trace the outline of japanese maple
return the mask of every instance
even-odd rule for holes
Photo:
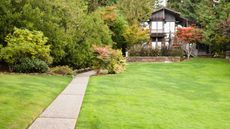
[[[177,40],[182,44],[180,45],[185,46],[185,50],[188,57],[189,60],[191,54],[193,50],[192,49],[193,44],[197,43],[201,41],[203,36],[202,37],[202,33],[201,29],[199,29],[195,27],[192,26],[190,27],[177,28],[177,34],[176,32]]]

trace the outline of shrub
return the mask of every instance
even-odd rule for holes
[[[7,63],[10,65],[13,65],[20,61],[23,58],[36,59],[34,58],[39,59],[44,61],[47,63],[51,63],[52,61],[52,59],[50,55],[50,46],[48,45],[46,45],[48,38],[44,36],[42,32],[38,31],[32,31],[25,29],[21,29],[15,28],[13,33],[6,36],[5,40],[7,43],[7,45],[6,46],[1,48],[0,51],[0,58],[1,58]]]
[[[73,75],[74,72],[73,72],[72,68],[68,67],[70,66],[55,66],[57,67],[50,68],[49,73],[54,74],[68,75]]]
[[[169,55],[172,56],[180,56],[180,57],[184,56],[185,52],[181,49],[173,49],[169,51]]]
[[[161,53],[159,53],[163,56],[170,56],[170,51],[172,50],[170,50],[166,47],[162,47],[161,49]]]
[[[106,46],[107,47],[102,47],[94,46],[94,51],[95,55],[94,62],[94,68],[98,69],[99,70],[98,73],[101,69],[105,69],[108,70],[108,73],[113,74],[115,74],[123,72],[125,69],[125,59],[122,54],[121,50],[115,50],[110,47]]]
[[[12,70],[16,72],[23,73],[44,73],[48,71],[48,65],[46,64],[47,63],[39,59],[34,59],[24,58],[20,60],[21,61],[16,64],[12,66]]]
[[[129,49],[129,56],[183,56],[184,54],[183,50],[178,48],[179,49],[168,49],[167,47],[163,47],[160,49],[154,49],[150,47],[144,47],[140,45],[136,45]]]
[[[114,74],[120,73],[124,71],[125,69],[125,62],[126,62],[123,56],[121,51],[119,50],[112,50],[111,53],[111,58],[107,69],[109,73]]]
[[[155,49],[148,47],[143,47],[139,45],[132,47],[129,51],[129,55],[132,56],[160,56],[160,50],[159,49]]]
[[[94,68],[99,69],[107,69],[108,64],[109,66],[110,56],[110,52],[111,48],[107,47],[101,47],[93,46],[94,51],[95,55],[94,61],[93,64]]]

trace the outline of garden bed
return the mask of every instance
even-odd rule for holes
[[[147,56],[145,57],[128,57],[127,60],[129,62],[179,62],[183,59],[180,57],[159,57],[161,56],[157,57],[153,57]]]

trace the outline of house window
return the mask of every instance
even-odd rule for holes
[[[151,24],[151,32],[163,32],[163,22],[161,21],[153,21]]]
[[[162,48],[162,44],[163,43],[159,42],[157,44],[157,49],[161,49]]]
[[[161,49],[162,47],[162,43],[158,41],[159,42],[154,42],[156,41],[152,42],[152,48],[155,49]]]
[[[156,49],[156,42],[152,42],[152,48],[155,49]]]
[[[166,22],[165,25],[165,32],[167,33],[171,32],[174,33],[175,31],[175,22]]]

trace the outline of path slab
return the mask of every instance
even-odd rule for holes
[[[62,94],[67,95],[84,95],[84,94],[86,90],[86,86],[84,87],[82,87],[70,86],[66,88],[62,93]]]
[[[87,87],[88,81],[90,76],[95,74],[94,70],[93,71],[87,72],[77,75],[65,89],[50,105],[32,124],[29,128],[30,129],[74,129],[79,114],[83,100],[84,95]]]
[[[81,95],[62,95],[62,94],[58,96],[52,103],[40,116],[40,117],[51,118],[65,118],[76,119],[77,116],[81,106],[83,100],[83,96]]]
[[[70,85],[62,92],[62,94],[71,95],[84,95],[85,91],[86,90],[89,77],[79,77],[75,79],[74,79]]]
[[[38,118],[30,127],[29,129],[74,129],[75,127],[75,119],[69,119],[53,118]]]

